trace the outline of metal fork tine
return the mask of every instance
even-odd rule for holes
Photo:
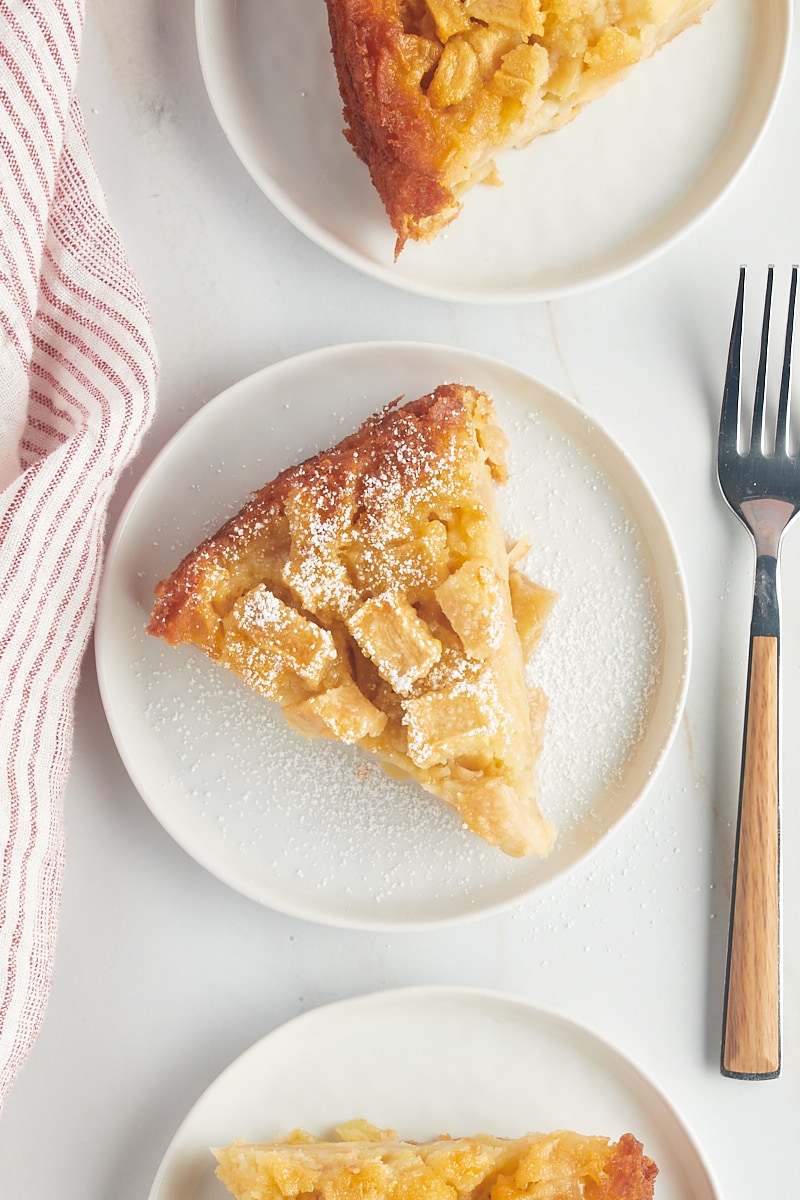
[[[739,403],[741,382],[741,357],[746,267],[740,266],[739,282],[731,334],[721,409],[719,436],[720,450],[729,454],[738,452]]]
[[[798,272],[797,266],[793,266],[791,276],[790,290],[786,328],[784,354],[780,388],[776,430],[776,438],[775,451],[777,455],[781,450],[785,455],[789,456],[788,433],[788,418],[791,377],[791,359]]]
[[[758,453],[763,447],[764,414],[771,302],[774,270],[771,265],[768,269],[761,337],[761,342],[754,401],[750,449],[753,453]]]

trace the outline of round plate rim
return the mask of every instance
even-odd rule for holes
[[[570,875],[619,829],[640,804],[660,772],[676,738],[685,707],[690,682],[693,638],[687,583],[676,542],[657,497],[636,464],[600,421],[575,401],[516,365],[483,353],[440,343],[399,340],[381,340],[327,345],[278,360],[232,383],[195,411],[167,441],[143,473],[123,507],[108,544],[98,598],[94,642],[95,665],[102,705],[114,743],[134,788],[167,834],[195,861],[215,877],[246,897],[285,915],[335,927],[375,932],[420,932],[463,924],[507,911]],[[297,903],[266,895],[264,887],[246,887],[204,855],[189,847],[163,811],[145,794],[138,780],[139,770],[115,718],[114,692],[104,654],[104,643],[114,622],[108,614],[107,598],[117,553],[137,505],[184,434],[212,418],[241,388],[249,388],[265,377],[274,381],[282,373],[321,363],[334,370],[336,362],[359,358],[365,354],[448,355],[460,367],[472,362],[514,376],[518,381],[541,392],[583,423],[589,422],[609,452],[622,461],[649,504],[670,557],[670,576],[675,580],[674,595],[680,615],[679,643],[681,650],[681,662],[669,729],[649,763],[647,777],[630,803],[586,849],[554,876],[522,885],[508,896],[438,917],[399,920],[374,914],[370,917],[327,912],[323,904]]]
[[[770,9],[761,19],[776,22],[772,37],[779,39],[777,53],[773,55],[772,74],[763,99],[760,117],[746,139],[746,147],[726,174],[724,182],[705,199],[696,203],[689,219],[680,222],[663,238],[653,237],[650,245],[620,261],[617,265],[558,284],[478,290],[472,291],[440,285],[393,272],[389,266],[376,262],[324,228],[264,169],[255,161],[245,139],[226,116],[224,100],[219,91],[216,63],[211,49],[214,39],[207,36],[215,15],[229,11],[227,0],[194,0],[196,42],[201,73],[209,102],[222,131],[243,167],[269,201],[298,231],[335,258],[363,274],[402,291],[434,299],[466,304],[503,305],[553,300],[586,292],[615,282],[649,264],[682,240],[709,216],[729,193],[757,150],[771,121],[782,87],[789,60],[794,16],[792,0],[769,0]],[[750,0],[757,15],[763,13],[759,0]]]
[[[245,1066],[250,1058],[257,1058],[272,1043],[291,1036],[308,1025],[330,1022],[340,1014],[428,1001],[434,1004],[453,1001],[500,1010],[516,1010],[535,1023],[547,1023],[592,1045],[638,1079],[666,1110],[696,1156],[697,1165],[704,1174],[713,1200],[721,1200],[721,1190],[709,1160],[678,1105],[649,1072],[628,1053],[600,1033],[586,1021],[563,1013],[553,1006],[542,1004],[511,990],[471,985],[434,983],[406,985],[374,990],[320,1004],[296,1014],[267,1031],[237,1054],[200,1092],[178,1125],[161,1159],[148,1194],[148,1200],[170,1200],[161,1194],[163,1181],[184,1134],[196,1113],[218,1086]]]

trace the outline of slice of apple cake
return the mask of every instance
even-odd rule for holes
[[[473,833],[513,856],[546,854],[554,843],[554,827],[541,817],[533,790],[546,703],[542,693],[526,688],[525,667],[555,595],[529,580],[516,566],[521,547],[506,548],[496,505],[495,483],[506,479],[506,442],[487,394],[459,384],[445,384],[415,402],[389,405],[340,444],[280,473],[158,585],[148,631],[172,644],[191,643],[281,706],[288,724],[303,734],[355,744],[376,757],[391,776],[414,780],[449,804]]]
[[[367,167],[397,236],[396,256],[408,239],[430,240],[459,213],[463,194],[478,182],[498,183],[494,157],[502,150],[526,146],[539,135],[559,129],[636,65],[701,17],[712,0],[327,0],[333,57],[344,108],[345,135]]]
[[[282,1142],[250,1144],[241,1141],[213,1151],[217,1160],[217,1175],[237,1200],[380,1200],[634,1200],[652,1200],[657,1167],[630,1132],[617,1141],[565,1131],[507,1139],[484,1135],[457,1138],[443,1137],[423,1143],[400,1141],[393,1130],[379,1130],[363,1121],[353,1121],[337,1130],[342,1141],[319,1141],[299,1129]]]

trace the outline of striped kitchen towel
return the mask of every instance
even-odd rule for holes
[[[75,86],[84,16],[84,0],[0,0],[0,773],[0,1106],[34,1041],[42,1021],[50,984],[60,900],[63,853],[62,802],[71,751],[74,694],[94,615],[108,501],[119,473],[135,452],[152,413],[157,372],[152,330],[146,304],[109,217],[89,152]]]

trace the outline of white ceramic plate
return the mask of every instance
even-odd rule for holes
[[[614,1138],[631,1131],[660,1168],[655,1192],[660,1200],[720,1200],[710,1171],[683,1120],[653,1082],[629,1060],[585,1028],[514,997],[480,990],[425,987],[378,993],[313,1010],[265,1036],[224,1071],[192,1108],[170,1145],[153,1184],[149,1200],[221,1200],[227,1193],[214,1177],[214,1161],[208,1148],[240,1138],[250,1141],[267,1140],[298,1125],[320,1136],[331,1136],[334,1126],[352,1117],[363,1117],[412,1139],[426,1139],[444,1132],[465,1135],[481,1132],[512,1136],[565,1128]]]
[[[779,87],[789,42],[791,0],[717,0],[700,25],[687,30],[564,129],[524,150],[500,156],[504,188],[474,188],[457,220],[432,245],[408,245],[394,264],[394,236],[365,170],[342,135],[342,107],[333,68],[325,7],[322,1],[196,0],[196,20],[201,66],[212,105],[233,148],[260,188],[296,227],[340,259],[383,281],[428,296],[484,303],[538,300],[580,290],[609,280],[652,258],[695,224],[725,192],[749,158],[767,122]]]
[[[100,598],[95,640],[101,690],[111,730],[133,781],[164,828],[198,861],[242,893],[280,910],[319,921],[363,928],[413,928],[456,921],[511,905],[579,862],[634,804],[654,775],[671,743],[684,701],[689,665],[689,623],[684,585],[675,549],[653,496],[624,454],[584,411],[517,370],[477,354],[426,344],[376,343],[325,349],[277,364],[231,388],[196,414],[159,456],[134,492],[110,546]],[[174,649],[144,633],[156,582],[278,470],[337,440],[400,393],[414,399],[445,381],[459,379],[489,391],[511,441],[511,482],[499,492],[505,526],[510,537],[528,533],[534,547],[524,566],[530,575],[561,593],[533,665],[533,678],[550,696],[546,743],[537,771],[542,809],[561,826],[557,847],[546,860],[512,860],[463,830],[453,813],[414,784],[393,782],[355,750],[328,742],[310,742],[286,728],[278,709],[193,649]]]

